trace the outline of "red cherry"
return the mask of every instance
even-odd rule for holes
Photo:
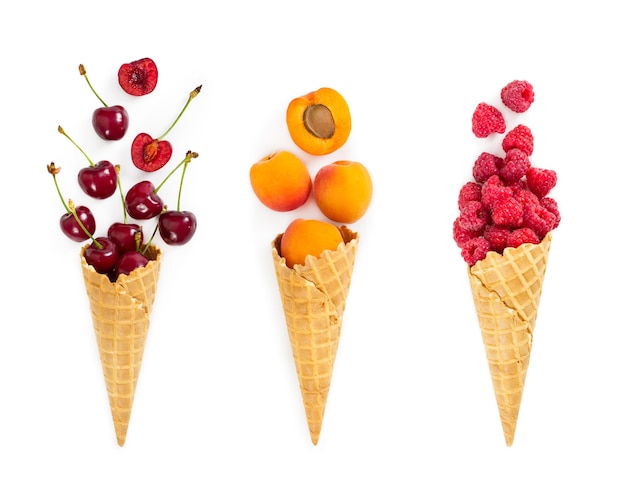
[[[85,79],[94,95],[99,99],[103,106],[95,110],[92,115],[92,125],[98,136],[105,140],[120,140],[125,134],[129,125],[129,117],[125,108],[119,105],[112,106],[108,106],[98,94],[93,87],[86,73],[85,67],[81,63],[79,66],[79,72]]]
[[[118,81],[122,89],[127,93],[134,96],[141,96],[151,93],[156,87],[158,79],[158,70],[154,61],[150,58],[143,58],[129,63],[125,63],[121,65],[118,71]]]
[[[143,220],[152,218],[160,214],[163,209],[163,202],[160,197],[156,192],[154,185],[149,181],[140,181],[131,187],[127,193],[125,199],[126,208],[130,216],[136,219]]]
[[[125,108],[119,105],[104,107],[95,109],[92,116],[92,124],[97,135],[106,140],[120,140],[125,135],[129,125],[129,116]]]
[[[131,145],[131,158],[135,166],[139,169],[148,172],[152,172],[161,168],[170,160],[172,153],[172,145],[167,141],[163,141],[152,138],[149,134],[143,133],[139,133],[134,139]]]
[[[60,226],[63,233],[72,240],[78,242],[82,242],[90,238],[90,237],[77,222],[75,217],[70,211],[61,216],[60,221]],[[95,219],[90,209],[84,206],[75,207],[76,214],[87,230],[92,236],[96,229],[96,224]]]
[[[95,238],[90,246],[86,248],[84,254],[86,262],[94,268],[98,273],[105,274],[109,273],[115,266],[118,260],[118,254],[117,247],[113,241],[107,237],[98,237],[100,238]]]
[[[182,245],[190,241],[195,233],[197,226],[197,220],[195,215],[189,211],[165,211],[159,217],[159,232],[164,242],[170,245]]]
[[[119,255],[123,255],[126,251],[136,251],[138,246],[140,247],[143,243],[140,225],[133,223],[128,223],[116,222],[111,224],[106,235],[117,244]]]
[[[145,257],[141,252],[137,251],[128,251],[123,254],[119,259],[115,268],[113,276],[115,280],[121,274],[129,275],[132,271],[138,268],[145,267],[149,262],[148,258]]]
[[[82,190],[88,195],[97,199],[104,199],[109,197],[115,193],[117,186],[117,173],[114,165],[108,161],[104,160],[94,165],[83,168],[78,172],[78,183]]]

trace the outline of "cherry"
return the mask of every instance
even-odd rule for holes
[[[116,167],[110,162],[106,160],[102,160],[95,164],[82,149],[64,130],[60,125],[57,130],[68,139],[85,157],[89,161],[89,166],[81,169],[78,173],[78,183],[82,190],[88,195],[93,198],[100,199],[105,199],[113,195],[117,187],[118,180]]]
[[[82,190],[88,195],[94,198],[103,199],[110,197],[115,191],[117,183],[117,173],[114,165],[110,161],[103,160],[92,166],[82,168],[78,173],[78,183]]]
[[[118,81],[121,88],[127,93],[134,96],[142,96],[151,93],[156,87],[158,79],[158,70],[154,61],[150,58],[143,58],[129,63],[125,63],[121,65],[118,71]]]
[[[164,208],[163,202],[158,193],[160,189],[165,183],[181,166],[186,165],[194,158],[199,155],[194,152],[188,151],[183,159],[164,179],[156,189],[151,182],[147,180],[141,181],[132,186],[127,193],[125,199],[125,205],[129,215],[135,219],[144,220],[152,218],[160,214]]]
[[[154,185],[149,181],[140,181],[131,187],[127,193],[125,199],[126,208],[130,216],[136,219],[143,220],[152,218],[160,214],[164,207],[162,199],[157,194]]]
[[[101,102],[103,106],[94,110],[92,117],[92,125],[98,136],[105,140],[119,140],[125,135],[129,125],[129,117],[128,113],[124,107],[120,105],[108,106],[96,92],[88,78],[84,67],[81,63],[79,66],[79,73],[85,78],[91,90]]]
[[[177,117],[167,130],[158,138],[152,138],[148,133],[140,133],[134,139],[131,145],[131,158],[135,166],[139,169],[148,172],[153,172],[163,167],[170,160],[172,153],[172,147],[170,143],[164,139],[176,124],[191,102],[201,91],[202,85],[200,85],[190,93],[186,103]]]
[[[164,242],[170,245],[181,245],[187,243],[194,236],[197,226],[197,220],[195,215],[189,211],[172,211],[163,212],[159,217],[159,232]]]
[[[119,275],[122,274],[129,275],[134,270],[138,268],[144,267],[149,263],[149,259],[143,255],[140,251],[136,251],[128,251],[121,255],[113,272],[113,279],[116,280]]]
[[[166,210],[159,216],[158,225],[159,232],[164,242],[170,245],[182,245],[190,241],[196,231],[197,225],[197,221],[196,217],[191,211],[180,211],[180,202],[182,190],[182,186],[187,167],[192,158],[198,157],[198,153],[188,152],[185,158],[181,163],[183,167],[179,188],[178,197],[177,210]]]
[[[58,194],[67,212],[62,215],[59,222],[62,232],[68,237],[74,241],[79,242],[85,241],[95,232],[96,226],[95,219],[89,208],[82,206],[76,208],[70,199],[67,205],[60,191],[56,176],[58,175],[61,169],[52,162],[47,167],[48,173],[52,176]]]
[[[109,273],[115,266],[118,260],[119,255],[115,242],[107,237],[92,238],[92,244],[86,248],[84,254],[86,262],[93,267],[98,273],[105,274]]]
[[[96,228],[95,219],[89,208],[83,206],[79,206],[75,208],[75,214],[69,211],[61,216],[60,221],[60,226],[63,233],[72,240],[78,242],[82,242],[90,238],[88,233],[93,234]],[[76,219],[80,220],[81,225]]]
[[[140,225],[134,223],[114,222],[109,227],[107,234],[108,237],[116,243],[120,255],[128,251],[136,251],[142,244],[142,229]],[[137,236],[139,236],[139,241],[137,241]]]

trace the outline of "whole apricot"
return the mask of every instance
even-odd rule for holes
[[[314,155],[323,155],[331,153],[345,144],[351,131],[351,116],[347,103],[341,94],[333,89],[324,87],[294,99],[289,103],[286,114],[286,122],[291,138],[300,149]]]
[[[363,164],[353,161],[340,160],[324,166],[318,171],[313,182],[313,193],[316,203],[323,214],[328,218],[334,221],[348,224],[356,221],[362,217],[369,207],[372,198],[373,190],[372,180],[368,170]]]
[[[287,266],[292,268],[296,264],[304,265],[306,256],[310,255],[318,258],[324,250],[336,250],[340,243],[343,242],[343,237],[338,227],[330,223],[313,219],[306,219],[298,218],[291,222],[286,229],[282,236],[280,244],[280,254],[285,258]]]
[[[265,156],[251,166],[249,174],[252,188],[256,196],[264,205],[273,210],[281,212],[290,211],[302,206],[309,198],[312,188],[311,176],[304,162],[289,151],[280,151]]]

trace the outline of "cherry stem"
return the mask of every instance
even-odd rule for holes
[[[146,253],[156,234],[158,230],[158,220],[151,235],[151,236],[147,243],[146,243],[141,251],[140,250],[141,254],[145,256]]]
[[[93,236],[86,228],[82,222],[79,218],[76,211],[73,201],[70,199],[68,203],[69,210],[81,228],[85,233],[91,239],[94,244],[98,249],[102,249],[103,247]]]
[[[167,135],[172,129],[176,124],[183,114],[189,105],[192,100],[201,92],[202,85],[197,87],[190,93],[186,103],[181,111],[177,117],[167,130],[157,139],[161,140],[167,136]]]
[[[123,212],[123,223],[126,224],[127,222],[127,214],[124,194],[122,188],[120,174],[121,168],[120,170],[120,165],[115,165],[115,167],[117,178],[117,184],[119,191],[122,204]]]
[[[71,213],[70,209],[66,203],[64,198],[60,190],[56,176],[60,172],[61,168],[56,166],[52,161],[47,167],[48,171],[52,176],[58,194],[64,206],[67,213]]]
[[[85,67],[81,64],[79,66],[79,72],[85,79],[91,90],[94,94],[97,97],[104,107],[108,107],[108,106],[98,94],[93,87],[86,73]]]
[[[188,150],[184,159],[174,168],[169,173],[153,192],[156,194],[165,183],[180,167],[189,163],[191,159],[199,156],[198,153],[193,152]]]
[[[58,128],[58,132],[65,136],[85,157],[88,161],[90,166],[93,167],[95,166],[93,162],[80,146],[65,132],[63,128],[59,124]]]
[[[135,250],[139,252],[140,252],[140,244],[143,236],[141,231],[137,231],[134,236],[135,240]]]
[[[191,160],[191,157],[198,157],[198,153],[187,152],[187,156],[191,156],[188,158],[186,157],[184,161],[183,168],[180,181],[179,188],[177,204],[177,211],[180,211],[180,206],[182,190],[183,183],[185,175],[188,165]]]

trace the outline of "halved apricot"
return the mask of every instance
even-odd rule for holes
[[[312,155],[323,155],[328,154],[338,149],[345,144],[351,131],[351,117],[348,105],[342,95],[333,89],[324,87],[292,100],[288,106],[286,114],[286,121],[291,138],[300,149]]]

